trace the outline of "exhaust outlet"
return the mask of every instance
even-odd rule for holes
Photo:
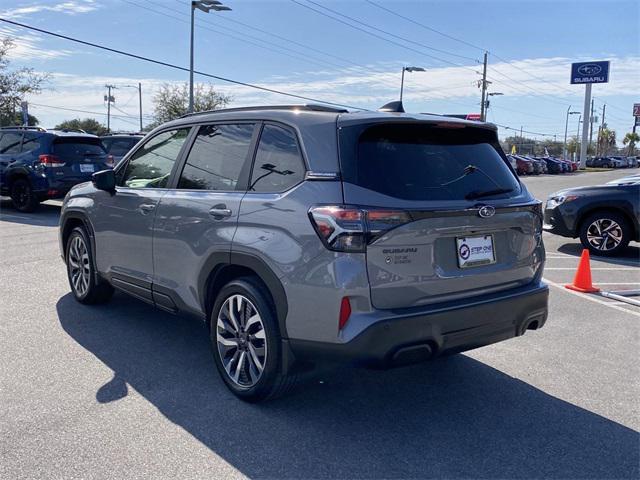
[[[394,353],[391,359],[392,364],[395,366],[405,365],[422,362],[427,360],[433,356],[433,351],[430,345],[425,343],[401,348]]]

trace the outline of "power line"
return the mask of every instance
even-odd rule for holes
[[[31,102],[29,102],[29,105],[38,107],[54,109],[88,114],[95,115],[107,116],[107,114],[103,112],[98,112],[79,109],[75,109],[66,107],[47,105]],[[123,119],[127,118],[130,119],[138,119],[138,116],[124,115],[119,115],[111,114],[111,117]],[[144,115],[145,118],[152,118],[147,115]]]
[[[70,41],[84,45],[89,46],[132,58],[183,71],[188,72],[188,68],[162,61],[112,48],[64,35],[28,25],[0,17],[0,21],[30,30]],[[368,110],[363,108],[334,102],[327,101],[301,95],[295,94],[236,80],[195,70],[194,73],[206,77],[215,79],[221,81],[276,94],[323,104],[359,110]]]
[[[352,24],[334,16],[328,14],[322,11],[302,3],[297,0],[289,0],[292,2],[300,6],[345,25],[386,42],[413,52],[423,56],[437,60],[444,63],[474,71],[476,74],[475,70],[465,66],[428,54],[416,49],[377,34]],[[326,9],[328,7],[321,7]]]
[[[290,51],[298,55],[294,55],[282,52],[261,43],[257,43],[242,37],[228,33],[203,25],[203,23],[211,23],[204,21],[196,20],[200,27],[204,29],[262,49],[263,49],[301,61],[315,64],[324,67],[327,65],[334,67],[345,68],[341,65],[323,60],[315,60],[308,56],[306,57],[298,56],[300,54],[305,54],[295,50],[275,44],[251,35],[234,30],[224,26],[220,27],[229,30],[234,31],[246,37],[255,39],[266,44],[275,46],[277,48]],[[139,8],[188,24],[189,20],[182,18],[142,5],[130,0],[122,0],[124,2]],[[183,12],[163,5],[157,5],[160,7],[173,12],[183,15]]]
[[[477,58],[473,58],[444,50],[440,49],[397,35],[365,22],[363,22],[355,18],[332,9],[320,4],[313,0],[307,0],[307,2],[332,13],[368,28],[390,36],[397,39],[431,50],[448,55],[480,63]],[[443,61],[445,60],[439,59]]]
[[[240,25],[244,27],[279,39],[283,41],[291,43],[298,46],[335,59],[349,64],[358,65],[348,59],[316,48],[296,41],[294,40],[248,24],[229,17],[224,15],[215,17],[217,18]],[[183,2],[180,0],[176,0],[176,2],[182,5],[188,6],[190,2]],[[208,22],[213,24],[215,22]]]
[[[474,48],[484,51],[487,49],[473,44],[461,39],[439,31],[433,28],[402,15],[394,11],[376,3],[370,0],[364,0],[368,3],[376,7],[421,27],[450,39]]]

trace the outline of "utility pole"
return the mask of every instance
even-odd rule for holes
[[[602,113],[601,124],[598,129],[598,131],[596,143],[596,158],[599,154],[600,144],[600,139],[601,133],[603,129],[605,120],[606,104],[603,104]]]
[[[487,82],[486,78],[487,72],[488,54],[485,50],[484,56],[483,67],[483,73],[481,83],[481,121],[486,121],[486,102]]]
[[[108,84],[104,86],[107,88],[108,93],[107,94],[104,98],[107,103],[107,132],[110,133],[110,119],[111,103],[114,102],[115,104],[115,99],[111,94],[112,89],[116,89],[117,88],[113,85]]]
[[[144,131],[143,130],[142,111],[142,97],[141,84],[139,81],[138,85],[139,101],[139,118],[140,132]]]

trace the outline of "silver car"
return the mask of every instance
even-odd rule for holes
[[[279,396],[293,386],[301,371],[321,361],[354,362],[390,366],[416,362],[505,340],[543,326],[547,317],[548,288],[541,280],[545,256],[542,240],[541,205],[518,180],[500,147],[494,125],[439,116],[375,112],[352,113],[319,105],[229,109],[190,115],[160,126],[146,136],[114,169],[95,173],[92,181],[75,187],[65,198],[61,217],[60,244],[74,298],[85,304],[106,302],[115,288],[169,312],[193,314],[208,325],[217,369],[232,393],[250,402]]]

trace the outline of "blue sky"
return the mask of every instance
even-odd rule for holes
[[[566,109],[582,110],[584,87],[569,85],[569,63],[584,60],[612,60],[610,84],[593,86],[596,110],[607,104],[607,123],[616,130],[620,139],[632,128],[631,104],[640,101],[640,1],[606,1],[427,1],[356,0],[350,1],[298,0],[267,1],[225,0],[233,11],[207,14],[197,11],[196,68],[210,73],[320,99],[372,109],[397,98],[402,65],[423,66],[428,72],[407,74],[405,86],[405,106],[409,111],[453,113],[479,112],[479,91],[476,85],[483,49],[489,50],[490,91],[504,93],[493,97],[488,119],[504,126],[563,137]],[[0,0],[1,17],[180,65],[188,65],[189,5],[187,0],[68,0],[32,1]],[[30,98],[32,112],[48,127],[66,118],[91,115],[67,111],[63,108],[105,113],[104,84],[143,84],[145,115],[151,115],[152,94],[164,82],[186,81],[187,74],[0,24],[0,36],[14,36],[18,42],[12,62],[52,73],[48,91]],[[136,90],[124,87],[116,90],[116,109],[112,127],[125,130],[134,128],[137,114]],[[298,102],[293,99],[214,81],[215,87],[233,96],[233,105]],[[578,117],[570,117],[569,135],[576,133]],[[392,15],[375,5],[394,11],[422,25]],[[355,29],[316,12],[334,16],[361,29]],[[350,18],[340,17],[323,6]],[[511,132],[501,128],[502,137]]]

